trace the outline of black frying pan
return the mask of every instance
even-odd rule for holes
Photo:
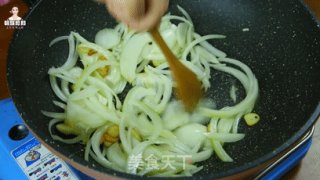
[[[171,0],[170,10],[174,15],[178,13],[176,6],[178,4],[185,8],[191,15],[195,23],[196,31],[202,34],[218,33],[227,35],[227,39],[212,41],[215,46],[227,52],[228,56],[241,60],[252,68],[258,79],[260,88],[260,97],[255,109],[260,115],[262,120],[252,128],[248,128],[242,121],[240,125],[240,131],[247,134],[245,139],[237,143],[224,145],[226,149],[235,160],[231,163],[222,163],[214,156],[204,163],[205,169],[192,177],[197,178],[215,178],[233,175],[257,166],[269,160],[287,148],[300,138],[316,120],[320,112],[320,31],[319,26],[304,5],[298,0],[287,1],[277,0]],[[19,112],[27,125],[34,133],[38,137],[55,152],[61,155],[77,167],[87,166],[90,170],[88,173],[98,172],[128,178],[137,178],[137,176],[129,175],[104,168],[94,161],[86,162],[83,158],[83,145],[68,145],[52,140],[47,129],[49,119],[41,114],[39,110],[58,111],[52,104],[52,100],[56,99],[50,87],[47,72],[50,67],[62,65],[67,55],[67,43],[60,43],[51,48],[48,47],[49,42],[57,36],[66,35],[71,31],[76,31],[88,39],[92,41],[96,32],[105,27],[113,27],[116,23],[106,12],[105,7],[88,0],[43,0],[38,3],[26,17],[27,25],[23,30],[18,30],[15,34],[10,47],[8,62],[8,80],[12,97]],[[231,78],[218,73],[213,75],[214,88],[209,92],[209,97],[213,98],[220,104],[228,104],[224,100],[229,95],[221,93],[218,88],[226,86],[220,81]],[[249,28],[249,32],[243,32],[242,28]]]

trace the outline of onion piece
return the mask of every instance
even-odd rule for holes
[[[213,152],[213,150],[211,149],[207,149],[209,150],[205,150],[191,155],[192,157],[192,163],[194,163],[204,161],[208,159],[209,159]]]
[[[48,117],[55,119],[57,119],[61,120],[66,118],[66,114],[64,113],[59,113],[53,112],[43,111],[42,109],[42,112],[41,110],[42,114]]]
[[[214,150],[216,154],[222,161],[227,162],[232,162],[233,160],[225,151],[222,146],[220,142],[219,141],[211,140],[211,143]]]
[[[62,101],[66,102],[67,100],[66,96],[64,94],[59,87],[57,83],[56,77],[52,75],[49,75],[50,84],[52,89],[57,97],[61,99]]]
[[[126,167],[126,161],[127,157],[126,156],[122,151],[119,144],[117,143],[115,143],[111,145],[107,150],[107,154],[106,154],[109,160],[114,163],[119,167],[122,169],[125,169]]]
[[[137,63],[139,62],[139,58],[142,51],[142,48],[149,42],[151,42],[151,38],[148,34],[144,33],[145,34],[137,34],[130,38],[123,48],[123,52],[122,52],[120,60],[120,67],[121,73],[126,80],[131,83],[133,82],[136,76],[135,70],[136,72]]]
[[[66,108],[66,104],[62,103],[58,101],[53,100],[53,104],[56,105],[56,106],[62,108],[60,109],[65,109]]]
[[[107,167],[112,167],[113,163],[112,163],[103,156],[100,147],[100,142],[103,135],[109,126],[107,125],[106,125],[97,129],[93,135],[92,134],[91,141],[91,145],[92,149],[96,156],[102,164]]]
[[[234,85],[232,85],[230,89],[229,94],[234,103],[235,103],[237,99],[236,92],[238,90],[236,86]]]
[[[245,136],[245,134],[239,134],[223,133],[209,133],[205,135],[209,137],[209,138],[213,138],[214,140],[222,142],[226,142],[230,143],[231,142],[235,142],[240,140],[244,138]]]
[[[60,36],[54,39],[49,43],[49,47],[50,47],[57,43],[58,42],[65,40],[67,40],[69,36]]]
[[[205,138],[205,137],[204,133],[207,132],[207,128],[204,126],[200,124],[194,123],[190,124],[187,124],[183,126],[180,127],[174,131],[174,133],[180,141],[192,148],[200,142],[204,142]]]
[[[74,144],[81,141],[82,139],[82,137],[80,135],[70,139],[66,139],[61,137],[57,135],[54,135],[52,132],[53,125],[58,124],[56,123],[62,122],[62,120],[54,119],[52,119],[49,123],[48,127],[50,135],[52,138],[52,139],[60,141],[67,144]]]
[[[106,49],[110,49],[114,47],[119,44],[120,40],[120,36],[118,32],[117,31],[113,29],[106,28],[99,31],[98,32],[95,37],[95,43]]]
[[[182,59],[186,60],[187,58],[188,53],[189,53],[194,46],[199,43],[204,42],[207,40],[212,39],[222,39],[226,37],[223,35],[211,34],[213,35],[207,35],[200,37],[201,36],[197,37],[197,39],[191,42],[185,49],[182,56]]]

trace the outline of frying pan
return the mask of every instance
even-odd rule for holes
[[[299,139],[314,123],[319,116],[320,110],[320,31],[319,26],[314,18],[303,4],[297,0],[287,1],[274,0],[171,0],[169,11],[173,14],[179,14],[176,7],[177,3],[188,11],[194,21],[196,31],[203,35],[213,33],[224,34],[228,38],[209,42],[226,52],[229,56],[240,60],[247,64],[254,72],[259,82],[259,98],[254,110],[261,115],[261,121],[253,127],[248,127],[241,121],[239,130],[247,135],[244,139],[236,143],[224,145],[226,150],[235,160],[231,163],[223,163],[214,156],[202,163],[205,169],[190,178],[199,178],[210,179],[230,176],[253,168],[268,161],[282,152]],[[83,144],[68,145],[55,141],[49,136],[48,127],[49,120],[40,113],[41,110],[60,111],[52,105],[52,100],[57,99],[50,87],[47,72],[49,68],[53,66],[57,67],[63,64],[68,52],[67,43],[61,43],[49,48],[48,43],[57,36],[68,35],[70,31],[76,31],[89,40],[93,41],[96,32],[105,27],[113,27],[117,23],[106,12],[105,7],[89,0],[40,0],[31,10],[25,18],[28,25],[24,29],[16,31],[12,40],[9,52],[7,69],[9,86],[12,97],[18,110],[26,124],[41,142],[69,163],[91,175],[98,176],[107,175],[133,179],[139,177],[104,168],[92,160],[86,162],[83,157]],[[221,105],[228,105],[228,94],[223,89],[230,87],[230,82],[234,79],[224,74],[214,73],[212,79],[213,87],[207,95]],[[250,31],[241,31],[247,27]]]

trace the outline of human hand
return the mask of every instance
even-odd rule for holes
[[[147,31],[157,26],[160,21],[162,16],[164,15],[168,8],[169,0],[98,0],[105,3],[109,11],[117,20],[126,24],[130,27],[138,31]]]

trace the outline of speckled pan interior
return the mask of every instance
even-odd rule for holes
[[[209,179],[232,175],[256,166],[270,159],[295,142],[314,122],[319,115],[320,109],[319,103],[320,97],[320,31],[319,26],[302,3],[297,0],[286,1],[280,0],[171,0],[170,10],[171,14],[179,14],[175,5],[179,5],[187,10],[194,22],[196,31],[202,35],[214,33],[227,35],[227,39],[210,41],[215,46],[227,53],[229,57],[238,59],[250,66],[259,81],[260,95],[255,110],[261,117],[261,122],[249,129],[242,120],[240,124],[240,132],[246,133],[246,137],[240,142],[225,145],[225,149],[235,160],[231,163],[222,163],[214,156],[203,163],[204,167],[202,171],[190,178]],[[55,111],[59,110],[51,104],[56,99],[50,87],[47,72],[50,67],[62,65],[67,56],[68,47],[66,42],[60,42],[49,49],[48,43],[57,36],[68,35],[70,31],[76,31],[89,40],[93,41],[96,32],[105,27],[113,27],[116,23],[106,12],[105,7],[89,0],[41,0],[32,10],[26,18],[27,26],[22,30],[16,32],[11,43],[8,59],[8,80],[12,97],[19,112],[26,123],[39,137],[57,151],[78,163],[100,172],[126,178],[138,178],[140,177],[117,172],[104,168],[92,160],[88,162],[83,160],[84,145],[68,145],[52,140],[47,129],[49,120],[41,114],[40,110]],[[231,104],[228,94],[231,82],[240,83],[231,77],[224,74],[214,72],[212,76],[213,86],[207,96],[215,100],[219,106]],[[243,88],[238,94],[243,98]],[[242,31],[246,27],[250,31]]]

